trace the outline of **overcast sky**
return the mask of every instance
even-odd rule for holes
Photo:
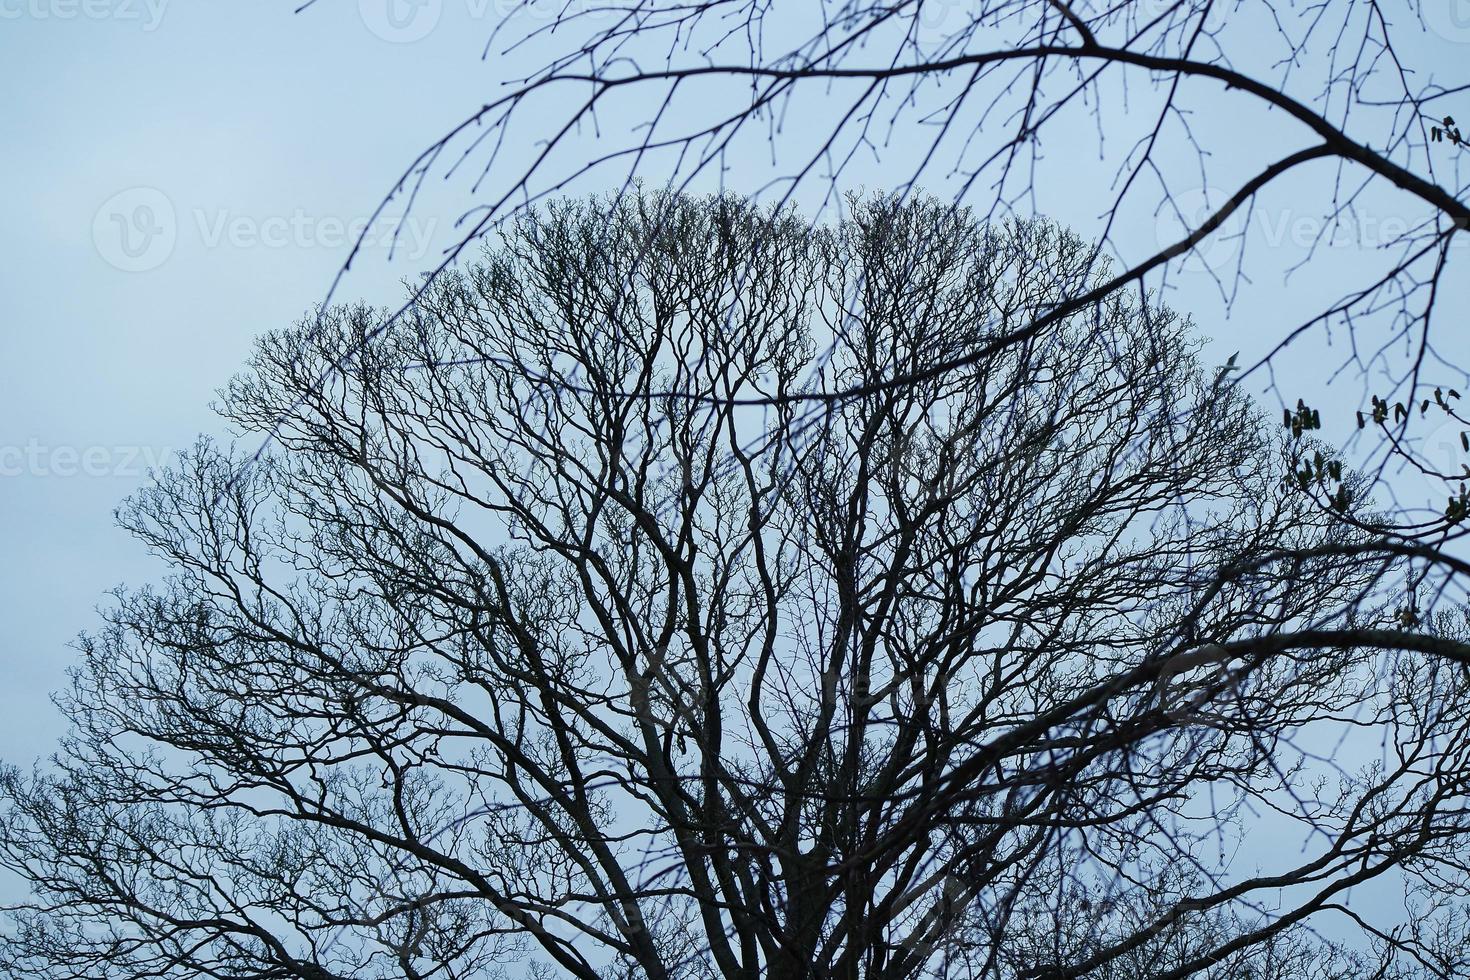
[[[8,95],[0,104],[0,523],[0,760],[21,764],[48,751],[63,727],[46,694],[62,685],[76,632],[99,625],[95,610],[111,587],[148,581],[159,568],[112,524],[112,508],[143,481],[146,468],[204,432],[218,432],[208,402],[244,361],[254,335],[291,323],[322,297],[347,251],[347,233],[361,226],[408,160],[515,71],[509,59],[480,59],[496,0],[430,0],[417,16],[394,0],[323,0],[298,16],[289,0],[0,0],[0,63]],[[1203,271],[1185,272],[1171,301],[1194,312],[1220,361],[1238,347],[1251,352],[1307,295],[1312,269],[1285,287],[1278,272],[1293,254],[1296,213],[1279,198],[1247,233],[1274,253],[1246,299],[1226,318]],[[383,302],[400,295],[397,281],[433,264],[454,213],[430,206],[406,226],[391,263],[380,234],[343,295]],[[1424,73],[1445,70],[1470,55],[1470,32],[1445,14],[1408,54]],[[1043,207],[1084,231],[1099,209],[1087,182],[1051,178]],[[1238,141],[1241,159],[1283,155],[1270,146],[1281,134],[1253,125]],[[850,182],[878,188],[888,173],[908,173],[898,148],[881,164],[855,169]],[[1338,249],[1319,277],[1340,284],[1359,269],[1356,256]],[[1153,246],[1163,232],[1149,221],[1122,233]],[[726,177],[736,189],[750,190],[761,181],[736,169]],[[1378,223],[1402,219],[1388,205],[1372,216]],[[1052,159],[1060,174],[1071,164],[1064,151]]]

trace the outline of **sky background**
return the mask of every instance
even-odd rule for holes
[[[0,495],[0,760],[23,765],[49,751],[65,727],[47,696],[62,685],[77,632],[98,627],[106,590],[155,578],[160,568],[113,524],[112,509],[145,480],[146,468],[218,426],[208,406],[263,331],[289,325],[322,298],[347,253],[347,232],[364,223],[406,163],[519,67],[516,57],[481,59],[490,26],[507,0],[430,0],[431,17],[391,16],[390,0],[322,0],[301,14],[279,0],[0,0],[0,68],[7,96],[0,106]],[[1176,277],[1171,302],[1195,313],[1217,364],[1235,350],[1258,351],[1322,283],[1337,290],[1368,266],[1360,248],[1336,248],[1288,285],[1280,273],[1302,253],[1315,213],[1294,211],[1292,184],[1277,190],[1246,238],[1267,257],[1246,297],[1227,313],[1199,263]],[[390,262],[380,233],[340,296],[386,303],[401,296],[399,281],[433,264],[467,198],[454,189],[411,219]],[[1441,4],[1406,56],[1425,73],[1452,74],[1470,54],[1470,19]],[[1099,213],[1095,185],[1066,178],[1075,161],[1054,151],[1040,207],[1086,232]],[[1244,162],[1281,156],[1281,132],[1244,118],[1230,144]],[[892,174],[912,172],[900,145],[843,178],[849,186],[882,187]],[[1172,226],[1143,218],[1119,232],[1141,248],[1156,246]],[[754,152],[745,173],[738,158],[726,179],[740,191],[762,185]],[[1325,361],[1305,354],[1282,365],[1307,377]],[[1370,215],[1377,224],[1404,219],[1389,202]],[[1444,308],[1463,313],[1467,296],[1459,286]],[[1361,386],[1353,383],[1342,404],[1355,404]],[[1228,264],[1233,245],[1210,257]]]

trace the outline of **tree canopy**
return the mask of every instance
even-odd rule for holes
[[[30,880],[34,896],[12,913],[0,964],[12,977],[469,980],[500,975],[664,978],[1464,976],[1470,657],[1462,621],[1405,605],[1420,546],[1378,534],[1364,481],[1314,438],[1310,407],[1269,416],[1200,356],[1193,327],[1152,295],[1106,290],[1093,245],[1046,221],[993,222],[930,199],[864,198],[830,228],[735,197],[650,193],[558,202],[519,214],[469,267],[433,279],[402,314],[338,305],[266,337],[219,405],[247,449],[202,441],[118,513],[169,570],[157,585],[119,591],[62,701],[75,729],[51,766],[3,773],[0,862]],[[1349,900],[1367,887],[1406,893],[1400,915]]]

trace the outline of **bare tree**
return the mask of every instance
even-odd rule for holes
[[[1470,220],[1460,116],[1470,83],[1462,59],[1427,60],[1426,45],[1470,45],[1470,27],[1457,0],[1341,0],[1304,4],[1202,0],[835,0],[821,3],[736,0],[519,0],[475,7],[494,16],[483,21],[501,90],[474,94],[462,121],[433,142],[402,172],[387,198],[411,209],[436,178],[454,178],[470,204],[438,272],[515,210],[588,179],[604,185],[639,177],[678,188],[715,181],[786,200],[829,201],[872,164],[886,186],[944,194],[992,219],[1045,214],[1077,186],[1099,218],[1093,268],[1114,259],[1096,291],[1169,289],[1179,262],[1219,245],[1224,258],[1209,269],[1224,303],[1279,293],[1283,275],[1295,274],[1292,295],[1312,298],[1251,327],[1272,340],[1239,366],[1235,379],[1256,377],[1289,408],[1300,398],[1327,412],[1334,440],[1348,443],[1355,401],[1368,436],[1344,446],[1386,502],[1411,483],[1417,489],[1378,517],[1404,539],[1441,548],[1463,536],[1470,500],[1460,483],[1470,477],[1470,419],[1446,392],[1467,387],[1467,349],[1458,330],[1443,324],[1465,300],[1455,268]],[[1018,343],[1097,298],[1082,296],[989,336],[991,344]],[[1267,248],[1241,226],[1258,216],[1292,225],[1296,248]],[[990,357],[989,349],[969,347],[925,368],[933,373],[957,370]],[[1291,366],[1283,387],[1273,369],[1291,345],[1321,345]],[[440,15],[436,2],[410,8],[415,19]],[[900,373],[871,383],[904,384],[916,379]],[[1136,230],[1177,228],[1161,238]],[[829,400],[855,393],[832,387]]]
[[[247,468],[236,451],[203,441],[119,513],[171,571],[160,586],[119,593],[62,701],[75,731],[48,768],[5,772],[0,862],[32,882],[33,898],[13,910],[0,965],[17,978],[468,979],[501,975],[654,978],[1464,976],[1470,661],[1463,620],[1406,610],[1399,589],[1429,549],[1375,533],[1363,480],[1311,439],[1310,408],[1269,420],[1218,370],[1199,365],[1191,326],[1153,298],[1109,289],[1092,245],[1042,221],[989,222],[937,202],[868,198],[832,229],[736,198],[647,194],[526,211],[471,268],[438,277],[403,314],[336,306],[264,339],[221,409],[250,443],[270,433],[274,449]],[[1365,886],[1406,895],[1401,917],[1348,901]],[[1266,834],[1286,846],[1241,854]]]

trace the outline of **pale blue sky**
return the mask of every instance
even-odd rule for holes
[[[390,21],[368,0],[325,0],[298,16],[289,0],[0,0],[0,69],[8,96],[0,105],[0,453],[0,677],[0,759],[19,763],[49,751],[63,727],[46,694],[62,685],[73,636],[100,623],[94,611],[110,587],[151,579],[159,569],[112,524],[111,509],[142,481],[145,466],[216,426],[207,403],[244,361],[254,335],[290,323],[321,298],[346,252],[345,230],[368,216],[398,173],[416,152],[496,89],[515,66],[500,59],[479,60],[492,17],[506,0],[434,0],[431,21]],[[1286,185],[1249,235],[1270,259],[1227,321],[1203,273],[1185,272],[1172,302],[1195,312],[1223,360],[1234,349],[1256,350],[1321,288],[1339,289],[1363,267],[1348,248],[1281,287],[1280,269],[1301,252],[1292,242],[1294,220],[1311,218]],[[379,247],[345,287],[343,298],[394,299],[398,280],[434,263],[434,248],[449,240],[452,211],[431,201],[408,231],[405,249],[390,265]],[[1041,206],[1086,232],[1096,215],[1100,178],[1074,175],[1078,160],[1056,147]],[[1251,162],[1283,156],[1286,129],[1228,116],[1215,122],[1240,131],[1228,145],[1240,160],[1217,159],[1223,188]],[[1424,70],[1454,78],[1470,56],[1470,34],[1446,20],[1407,52]],[[850,179],[874,188],[912,171],[896,148],[881,167],[866,163]],[[756,153],[726,174],[730,185],[745,191],[761,184]],[[1156,222],[1138,219],[1119,233],[1142,247],[1159,241]],[[1400,219],[1385,197],[1375,222]],[[1445,308],[1466,309],[1463,289]]]
[[[213,427],[207,403],[245,358],[253,335],[293,321],[321,296],[345,253],[343,228],[367,216],[402,164],[463,107],[451,94],[480,73],[479,42],[447,30],[413,45],[387,44],[364,28],[355,3],[327,3],[307,15],[291,16],[291,4],[175,2],[153,27],[141,2],[114,10],[137,12],[137,19],[0,18],[0,59],[8,96],[0,106],[0,227],[0,445],[7,447],[0,487],[0,540],[9,559],[0,574],[5,636],[0,642],[0,743],[8,760],[44,752],[60,729],[44,693],[60,684],[70,637],[98,622],[93,612],[105,589],[152,574],[143,554],[112,527],[111,509],[139,482],[149,460]],[[116,194],[154,188],[172,202],[177,230],[172,251],[138,256],[147,271],[122,271],[108,260],[126,261],[99,210]],[[396,279],[414,271],[400,259],[383,274],[355,282],[354,295],[397,296]]]

